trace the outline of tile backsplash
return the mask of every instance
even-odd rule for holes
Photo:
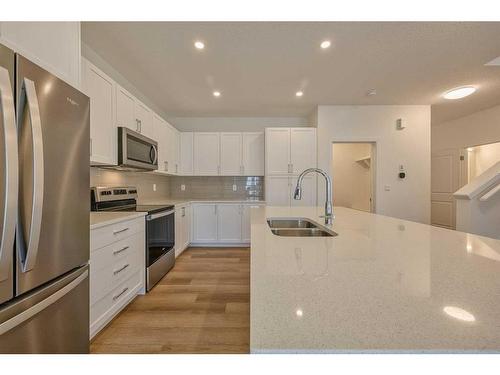
[[[208,176],[204,177],[196,176],[165,176],[156,174],[140,172],[127,172],[91,167],[90,170],[90,186],[113,186],[120,185],[137,187],[140,200],[161,199],[171,198],[176,199],[188,198],[203,199],[264,199],[264,177],[260,176],[256,177],[230,176]],[[181,185],[185,185],[185,190],[181,190]],[[153,184],[156,184],[156,191],[153,190]],[[233,184],[236,188],[236,191],[233,190]]]
[[[156,174],[141,172],[127,172],[91,167],[90,170],[90,186],[115,186],[119,185],[124,186],[133,186],[137,187],[140,200],[160,198],[163,199],[170,197],[169,190],[169,177]],[[156,184],[156,191],[153,190],[153,184]]]
[[[255,177],[237,176],[207,176],[203,177],[199,176],[173,176],[169,178],[170,185],[169,189],[171,198],[180,199],[184,198],[209,199],[215,199],[219,198],[230,199],[264,199],[264,177],[260,176]],[[185,190],[181,190],[181,185],[185,185]],[[233,184],[236,188],[236,191],[233,190]]]

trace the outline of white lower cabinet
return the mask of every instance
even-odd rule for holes
[[[220,245],[247,245],[250,241],[250,216],[251,208],[260,204],[246,203],[192,203],[192,210],[193,230],[191,243],[195,245],[217,246]]]
[[[217,227],[218,237],[217,239],[221,242],[229,243],[230,242],[242,242],[242,229],[241,208],[241,204],[218,204],[217,207]]]
[[[191,204],[184,204],[182,205],[176,206],[175,211],[175,257],[179,256],[189,245],[191,241]]]
[[[144,293],[145,274],[145,228],[144,217],[139,218],[101,227],[91,231],[90,276],[90,334],[92,338],[140,293]]]
[[[217,204],[209,203],[192,204],[193,236],[192,243],[208,243],[217,242]]]

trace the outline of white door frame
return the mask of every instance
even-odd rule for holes
[[[328,173],[332,174],[333,164],[332,162],[333,158],[333,144],[338,143],[368,143],[372,144],[371,157],[371,163],[370,167],[371,175],[371,188],[372,196],[371,213],[377,213],[377,182],[378,174],[377,172],[378,160],[380,160],[380,143],[379,138],[375,137],[336,137],[331,140],[330,152],[329,157],[329,168]],[[332,194],[335,194],[334,190]]]

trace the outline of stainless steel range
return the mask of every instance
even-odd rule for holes
[[[134,187],[93,187],[91,190],[91,211],[124,211],[147,212],[146,221],[146,285],[147,291],[151,290],[153,286],[161,280],[175,264],[175,221],[174,214],[175,210],[173,205],[137,205],[137,189]]]

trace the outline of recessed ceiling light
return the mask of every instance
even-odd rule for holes
[[[322,49],[326,49],[330,47],[331,46],[331,42],[329,40],[325,40],[321,42],[320,46]]]
[[[459,99],[466,97],[472,94],[476,91],[476,88],[472,86],[465,86],[463,87],[455,88],[446,92],[443,96],[446,99],[452,100]]]
[[[296,97],[302,97],[303,96],[303,92],[301,91],[299,91],[295,93]]]
[[[221,95],[222,94],[218,91],[214,91],[213,94],[214,97],[220,97]]]
[[[202,41],[195,41],[194,45],[196,49],[200,49],[198,50],[204,49],[205,45]]]
[[[458,307],[452,306],[447,306],[443,308],[443,310],[446,314],[456,319],[468,322],[473,322],[476,320],[473,314],[472,314],[465,310]]]

